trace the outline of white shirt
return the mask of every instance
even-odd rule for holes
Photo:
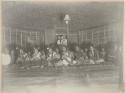
[[[62,45],[66,45],[67,47],[67,39],[62,39],[64,40],[61,40]]]
[[[63,44],[61,42],[61,40],[57,40],[57,45]]]
[[[2,54],[2,65],[9,65],[11,61],[11,58],[9,54]]]

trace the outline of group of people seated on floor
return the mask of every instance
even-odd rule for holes
[[[42,50],[37,47],[34,47],[32,50],[34,51],[29,51],[25,52],[23,48],[16,48],[16,52],[19,52],[17,53],[16,53],[15,64],[22,65],[22,66],[28,68],[26,67],[36,66],[36,65],[40,67],[46,67],[50,66],[54,67],[61,66],[70,66],[74,65],[91,64],[99,64],[105,62],[106,53],[104,48],[101,49],[101,51],[97,51],[93,46],[91,46],[88,48],[82,49],[77,45],[76,47],[75,45],[74,51],[72,51],[66,46],[62,46],[58,47],[58,46],[53,48],[51,47],[47,47],[45,52],[44,50],[46,49],[44,49]]]
[[[3,61],[4,65],[12,64],[16,64],[25,68],[29,68],[33,66],[46,67],[53,66],[51,67],[64,66],[82,65],[87,64],[98,64],[105,63],[107,60],[108,56],[112,55],[116,55],[112,57],[114,58],[113,59],[117,60],[116,54],[118,54],[118,49],[114,48],[112,48],[112,50],[108,47],[111,52],[104,50],[107,48],[101,47],[101,49],[97,49],[97,47],[95,48],[91,43],[89,46],[85,47],[84,48],[85,44],[81,45],[81,46],[76,44],[75,46],[70,45],[69,47],[68,42],[65,36],[58,36],[57,41],[54,47],[53,47],[50,45],[46,47],[44,45],[44,48],[40,47],[35,47],[31,46],[26,48],[21,48],[17,47],[12,49],[9,50],[11,51],[4,51],[3,55],[2,56]],[[112,51],[117,51],[115,52],[111,53],[113,52]],[[73,46],[73,50],[72,48]]]

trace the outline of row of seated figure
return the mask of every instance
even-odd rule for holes
[[[36,48],[33,49],[33,53],[30,52],[32,51],[24,52],[23,49],[19,49],[19,54],[16,60],[16,64],[20,64],[26,67],[29,66],[34,65],[38,65],[43,67],[52,66],[54,67],[59,66],[68,66],[73,65],[90,64],[99,64],[105,62],[105,57],[106,53],[103,47],[99,53],[92,45],[88,50],[87,48],[85,49],[84,50],[79,48],[79,46],[77,46],[75,47],[75,51],[70,51],[67,47],[63,46],[62,45],[61,49],[57,47],[58,48],[53,49],[50,47],[47,48],[47,52],[46,52],[42,50],[40,50]]]

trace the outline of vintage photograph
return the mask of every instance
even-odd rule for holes
[[[2,54],[1,52],[2,60],[2,91],[6,93],[13,92],[18,93],[23,91],[27,92],[42,93],[42,89],[47,90],[52,93],[51,89],[55,90],[58,89],[67,89],[72,90],[79,89],[86,90],[95,90],[104,89],[104,91],[112,90],[110,91],[121,91],[124,85],[123,80],[123,26],[124,2],[120,1],[114,2],[96,2],[98,1],[80,2],[46,2],[16,1],[2,1],[2,9],[1,7],[2,15]]]

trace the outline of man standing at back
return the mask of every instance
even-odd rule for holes
[[[67,46],[68,41],[67,40],[64,34],[61,38],[61,44],[65,46]]]

